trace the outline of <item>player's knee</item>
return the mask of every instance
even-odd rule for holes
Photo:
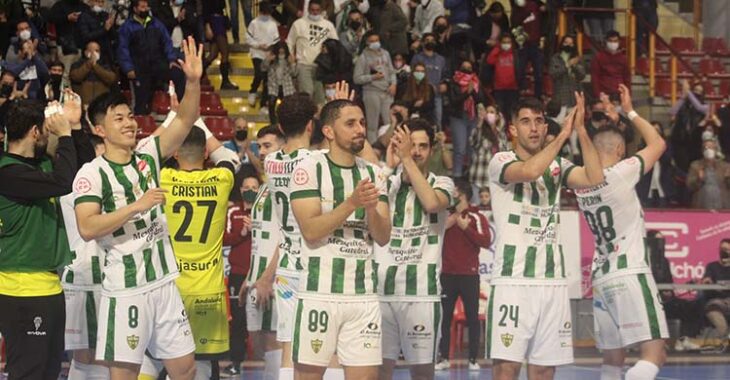
[[[94,350],[85,349],[83,350],[74,350],[73,353],[73,360],[82,364],[93,364],[94,360]]]
[[[516,379],[519,374],[522,364],[520,363],[506,361],[500,360],[495,360],[493,367],[493,374],[495,380],[509,380]]]
[[[613,350],[603,350],[603,364],[616,367],[622,367],[624,363],[625,359],[625,351],[622,349],[617,349]]]
[[[645,343],[642,347],[642,359],[649,361],[653,363],[658,367],[663,366],[666,361],[667,355],[664,340],[656,340]]]

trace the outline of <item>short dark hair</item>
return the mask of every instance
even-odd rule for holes
[[[362,38],[362,41],[367,41],[368,38],[372,36],[378,36],[379,39],[380,37],[380,36],[376,31],[372,30],[370,30],[365,33]]]
[[[514,39],[513,35],[511,33],[507,32],[503,32],[499,37],[499,39],[500,41],[505,38],[508,38],[513,41]]]
[[[59,67],[59,66],[63,69],[65,69],[65,65],[60,61],[56,60],[52,61],[46,66],[50,69],[52,67]]]
[[[138,6],[140,2],[145,2],[149,4],[149,0],[131,0],[130,5],[130,9]]]
[[[205,132],[199,127],[193,126],[185,139],[179,148],[186,149],[192,148],[197,149],[201,149],[201,152],[205,150],[206,142]]]
[[[562,108],[561,104],[555,99],[551,99],[547,104],[545,107],[545,112],[547,116],[553,118],[557,117],[560,113]]]
[[[514,107],[512,117],[513,120],[516,120],[519,114],[522,109],[529,109],[537,113],[545,114],[543,103],[539,99],[532,97],[524,97],[519,99],[516,106]]]
[[[308,5],[307,8],[309,8],[309,6],[314,5],[312,4],[319,5],[322,9],[323,7],[323,5],[321,0],[310,0]]]
[[[6,137],[8,142],[14,142],[22,139],[26,136],[33,126],[37,126],[41,131],[43,126],[45,118],[44,112],[45,106],[43,102],[36,100],[22,100],[11,103],[5,119]]]
[[[90,141],[92,146],[95,147],[99,145],[104,145],[104,142],[102,138],[101,137],[94,134],[90,134],[89,137]]]
[[[617,37],[615,38],[620,38],[620,34],[616,31],[615,30],[611,30],[606,33],[605,38],[607,40],[610,38]]]
[[[280,139],[284,139],[284,136],[280,129],[279,129],[277,125],[268,125],[264,127],[263,127],[258,131],[256,136],[257,138],[261,138],[267,135],[272,134],[276,137]]]
[[[337,99],[326,104],[322,109],[320,115],[320,119],[323,125],[334,125],[335,120],[339,117],[342,109],[349,106],[358,107],[358,105],[352,101],[345,99]]]
[[[455,188],[459,190],[459,192],[465,195],[467,199],[467,200],[471,200],[473,196],[473,189],[470,182],[465,178],[461,177],[463,178],[458,178],[454,179],[454,184]]]
[[[258,8],[260,13],[271,14],[273,10],[272,4],[268,1],[262,1],[259,5],[259,7]]]
[[[437,40],[437,36],[433,33],[432,32],[428,32],[423,34],[421,39],[425,41],[425,40],[427,37],[431,37]]]
[[[410,131],[412,133],[416,131],[422,131],[426,132],[429,141],[429,145],[432,146],[435,139],[435,135],[433,123],[428,120],[424,118],[414,118],[416,119],[411,119],[406,122],[406,125]]]
[[[7,75],[12,77],[15,80],[17,80],[17,75],[11,71],[6,69],[5,71],[4,69],[0,75],[0,78]]]
[[[306,127],[312,120],[317,111],[317,106],[308,93],[300,92],[284,97],[277,110],[278,121],[286,138],[300,135],[304,132]]]
[[[114,91],[113,91],[97,96],[89,105],[88,110],[88,116],[93,125],[100,125],[110,108],[114,108],[121,105],[125,105],[129,106],[127,99],[121,93]]]

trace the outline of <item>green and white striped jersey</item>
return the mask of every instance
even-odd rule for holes
[[[377,299],[376,290],[377,274],[374,268],[373,240],[369,234],[365,210],[361,207],[351,214],[342,226],[325,238],[317,242],[309,243],[303,240],[300,260],[303,268],[299,275],[300,280],[299,297],[303,299],[313,299],[347,301],[357,302],[369,299]],[[291,188],[291,199],[316,198],[320,200],[322,214],[329,213],[349,197],[360,180],[369,178],[380,191],[380,201],[387,203],[386,180],[379,168],[358,157],[353,167],[342,167],[331,161],[326,153],[316,152],[300,162],[292,175]]]
[[[288,154],[281,150],[268,154],[264,162],[264,169],[267,176],[267,182],[273,201],[276,217],[280,224],[281,241],[279,262],[277,273],[296,277],[300,269],[299,262],[302,240],[301,233],[290,206],[290,195],[292,190],[290,186],[290,177],[296,166],[305,158],[312,154],[311,150],[299,149]]]
[[[401,175],[395,175],[388,178],[387,187],[390,210],[393,216],[390,243],[383,247],[375,245],[375,257],[378,276],[378,294],[382,300],[407,302],[420,301],[439,301],[441,297],[440,275],[443,240],[448,211],[444,210],[438,213],[429,213],[424,210],[412,186],[404,182]],[[450,202],[453,198],[454,184],[450,178],[429,173],[427,180],[431,187],[447,195]]]
[[[97,239],[97,243],[106,252],[103,271],[102,292],[111,296],[132,295],[143,293],[161,286],[177,277],[179,273],[169,235],[168,228],[162,205],[158,205],[143,213],[136,215],[121,227],[109,235]],[[122,165],[110,162],[101,155],[83,166],[77,174],[73,186],[75,205],[90,202],[100,204],[102,213],[110,213],[120,208],[135,202],[150,188],[159,187],[161,157],[159,145],[159,137],[151,137],[140,141],[129,162]]]
[[[60,198],[60,204],[72,257],[72,262],[65,266],[61,278],[61,285],[66,289],[86,291],[100,289],[102,281],[102,269],[100,257],[103,253],[101,249],[95,240],[86,242],[81,237],[78,231],[74,208],[74,194],[69,194]]]
[[[615,275],[651,273],[645,241],[646,234],[643,211],[635,187],[642,176],[644,171],[643,159],[636,155],[623,160],[604,170],[605,182],[592,188],[576,190],[578,204],[595,238],[595,249],[592,270],[593,283],[609,279]]]
[[[496,233],[496,248],[492,284],[533,284],[537,283],[556,284],[565,284],[566,280],[563,251],[559,243],[560,203],[561,188],[570,172],[575,166],[570,161],[557,157],[538,180],[525,183],[505,183],[504,174],[508,166],[520,160],[514,151],[497,153],[490,162],[489,167],[490,188]]]
[[[272,256],[280,242],[280,235],[279,224],[273,209],[272,198],[269,190],[267,184],[263,184],[260,188],[256,199],[252,208],[252,242],[250,268],[247,281],[251,284],[260,278],[270,261]]]

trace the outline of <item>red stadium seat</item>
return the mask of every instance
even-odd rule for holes
[[[719,87],[719,94],[722,95],[726,96],[730,95],[730,80],[724,80],[720,82]]]
[[[227,116],[227,111],[223,107],[219,94],[212,92],[202,92],[200,102],[200,109],[201,115],[206,116]]]
[[[543,80],[543,92],[548,95],[552,96],[553,94],[553,83],[552,78],[548,75],[544,75]]]
[[[709,76],[720,76],[727,75],[724,65],[720,60],[712,58],[703,58],[699,63],[699,69],[702,75]]]
[[[158,114],[166,114],[170,112],[170,107],[171,101],[170,96],[168,93],[160,91],[156,91],[153,96],[152,107],[152,111]]]
[[[666,78],[657,79],[655,86],[655,95],[658,96],[667,98],[671,98],[671,80]]]
[[[726,56],[730,55],[730,51],[726,45],[724,39],[722,38],[704,37],[702,43],[702,51],[709,54],[716,56]]]
[[[694,39],[690,37],[673,37],[670,43],[671,47],[676,50],[680,53],[693,53],[697,52]]]
[[[636,69],[637,73],[643,76],[649,76],[649,59],[645,57],[639,57],[636,62]],[[655,75],[660,76],[664,76],[668,75],[664,64],[657,58],[655,60]]]
[[[137,135],[140,139],[148,136],[152,134],[157,129],[157,125],[153,117],[149,115],[135,115],[134,117],[138,124]]]
[[[216,138],[220,141],[225,141],[233,139],[233,122],[227,117],[206,117],[204,121],[206,125]]]

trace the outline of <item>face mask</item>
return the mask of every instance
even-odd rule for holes
[[[505,43],[501,44],[501,49],[504,51],[508,51],[510,50],[512,46],[511,43]]]
[[[286,59],[286,55],[282,54],[280,54],[279,56],[278,54],[278,59],[280,60],[284,60]]]
[[[414,72],[413,74],[414,78],[417,82],[421,82],[425,77],[425,72]]]
[[[459,70],[462,71],[460,72],[467,74],[472,74],[472,69],[470,68],[463,68]]]
[[[247,190],[242,192],[242,197],[244,201],[248,203],[252,203],[255,201],[257,194],[257,192],[253,190]]]
[[[325,88],[325,94],[327,98],[334,98],[336,94],[336,89],[331,88],[327,88],[326,90]]]
[[[102,7],[98,5],[94,5],[92,8],[92,11],[95,13],[100,13],[104,10],[103,9]]]
[[[235,140],[241,141],[245,141],[247,137],[247,130],[240,130],[236,131],[234,136]]]
[[[13,86],[8,84],[2,84],[2,86],[0,86],[0,97],[7,98],[11,95],[13,90]]]
[[[428,41],[430,42],[425,43],[424,48],[427,50],[434,51],[436,47],[436,43],[432,41]]]
[[[564,52],[569,53],[571,54],[575,52],[575,47],[571,46],[562,46],[561,49]]]
[[[144,12],[140,12],[136,15],[140,18],[144,20],[150,15],[149,11],[142,11]]]
[[[594,111],[593,113],[592,111],[591,120],[594,122],[599,122],[604,121],[607,117],[604,112],[598,111]]]
[[[100,58],[100,54],[97,52],[87,52],[86,55],[87,59],[94,60],[98,61]]]
[[[397,69],[401,69],[403,67],[404,63],[405,62],[399,61],[394,61],[394,63],[393,63],[395,68]]]
[[[496,124],[497,116],[496,114],[492,113],[487,113],[486,116],[486,120],[489,125],[493,126]]]
[[[716,156],[716,153],[714,149],[706,149],[703,151],[703,155],[705,159],[710,160],[714,160]]]
[[[60,84],[62,80],[62,75],[58,74],[51,74],[50,77],[50,81],[52,85],[56,86],[60,85]]]
[[[351,29],[356,30],[360,29],[360,28],[362,25],[363,24],[359,21],[351,21],[349,25],[350,25]]]
[[[259,16],[259,17],[262,22],[268,22],[270,20],[270,16],[266,15],[263,15]]]
[[[612,52],[614,52],[618,51],[619,47],[619,43],[617,42],[608,42],[606,45],[608,50]]]
[[[714,138],[714,133],[711,131],[707,130],[702,133],[702,141],[713,140]]]
[[[368,47],[372,50],[379,50],[381,46],[380,42],[372,42],[374,43],[369,43]]]
[[[440,34],[446,31],[448,27],[448,26],[441,24],[434,27],[434,31],[438,34]]]
[[[526,0],[515,0],[515,4],[519,7],[524,7],[526,4]]]
[[[322,16],[321,15],[317,15],[309,14],[308,17],[311,21],[316,22],[320,21],[322,18]]]
[[[730,262],[730,251],[726,251],[722,249],[720,249],[720,259],[725,265],[729,265],[724,263],[729,262]]]
[[[182,6],[184,4],[185,0],[175,0],[174,3],[177,6]]]
[[[19,38],[24,41],[26,41],[30,39],[31,37],[31,31],[29,30],[24,30],[19,33]]]

